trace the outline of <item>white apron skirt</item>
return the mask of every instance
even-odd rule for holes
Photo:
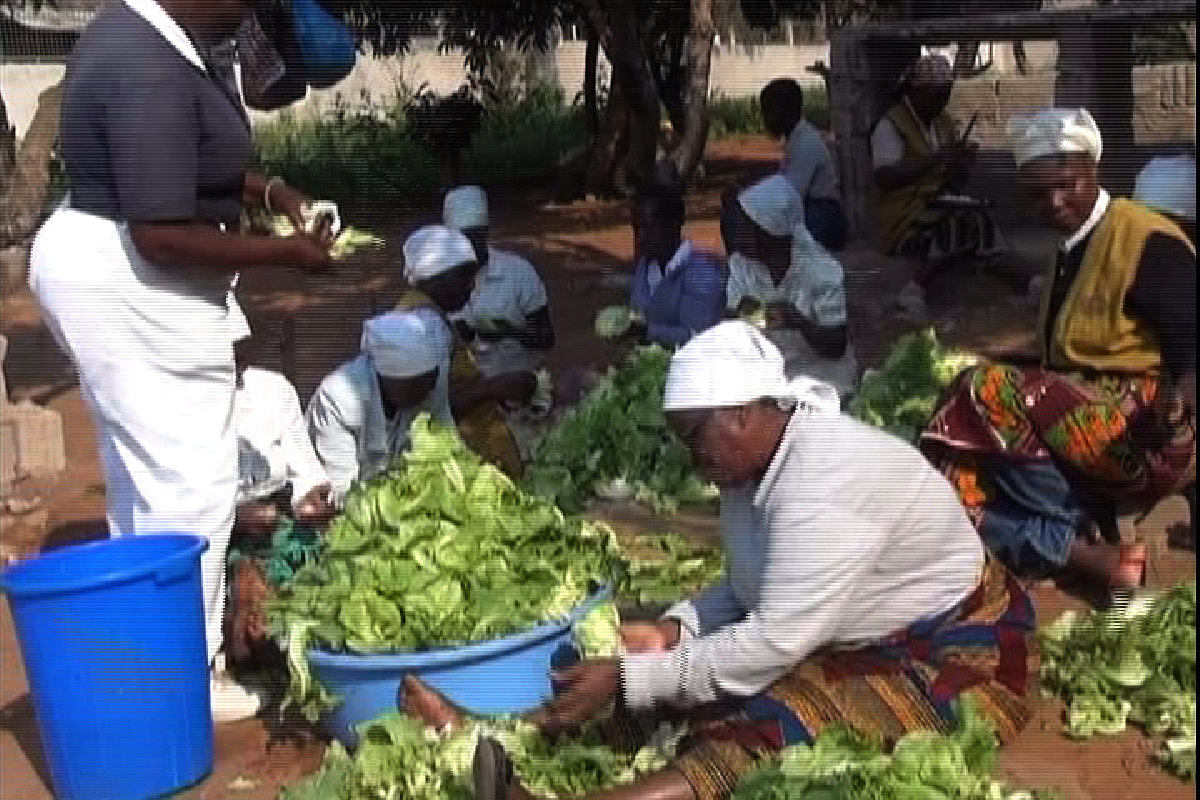
[[[222,644],[225,568],[238,488],[238,444],[233,420],[235,381],[229,305],[230,278],[182,277],[157,269],[139,257],[123,224],[60,207],[39,230],[31,250],[30,283],[55,338],[74,361],[95,424],[106,477],[108,526],[112,537],[173,532],[202,536],[211,543],[202,560],[208,650],[211,661]]]
[[[803,375],[832,385],[838,392],[844,404],[856,391],[858,380],[858,363],[852,346],[848,346],[844,355],[839,359],[834,360],[823,358],[814,351],[802,332],[794,329],[768,328],[765,332],[767,337],[779,349],[785,360],[785,373],[789,381]]]

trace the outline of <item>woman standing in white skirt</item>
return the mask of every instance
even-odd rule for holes
[[[225,678],[219,659],[225,589],[224,570],[238,487],[238,448],[233,419],[235,375],[231,327],[240,314],[229,290],[239,270],[272,268],[323,269],[330,264],[327,235],[270,238],[236,233],[244,207],[261,206],[300,223],[306,198],[281,183],[250,172],[254,152],[250,125],[239,97],[199,54],[207,48],[234,35],[251,11],[244,0],[124,0],[103,9],[79,39],[66,75],[59,150],[70,181],[70,196],[39,231],[32,248],[30,282],[54,335],[73,360],[96,427],[106,476],[110,536],[180,532],[204,536],[211,544],[203,558],[203,586],[215,721],[252,717],[259,709],[259,697]]]

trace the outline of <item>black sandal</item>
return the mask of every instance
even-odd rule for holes
[[[513,766],[503,747],[493,738],[481,738],[477,745],[473,761],[473,771],[474,793],[476,800],[505,800],[508,788],[513,778]]]

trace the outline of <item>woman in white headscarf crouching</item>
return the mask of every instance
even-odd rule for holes
[[[670,767],[602,797],[668,800],[714,800],[728,797],[757,760],[789,744],[812,741],[827,726],[839,723],[891,740],[918,729],[946,730],[957,723],[965,696],[993,723],[1002,742],[1012,740],[1031,715],[1036,660],[1034,607],[1021,587],[999,563],[990,560],[950,486],[912,446],[840,414],[830,387],[805,379],[788,383],[779,352],[759,331],[741,321],[727,321],[699,335],[674,354],[666,381],[665,408],[672,428],[690,447],[698,467],[722,488],[721,523],[728,568],[723,581],[672,607],[659,622],[623,625],[623,651],[617,659],[584,662],[558,675],[563,692],[535,719],[548,731],[576,728],[617,703],[609,735],[621,747],[636,747],[669,708],[692,721],[691,734]],[[486,739],[477,750],[475,779],[478,800],[521,796],[502,747]]]
[[[411,424],[421,411],[429,412],[434,422],[454,427],[448,394],[449,368],[453,336],[439,314],[426,308],[407,311],[394,311],[369,319],[364,325],[361,354],[326,376],[310,401],[307,412],[309,434],[331,484],[331,500],[340,507],[350,487],[357,481],[368,480],[383,470],[407,449]]]

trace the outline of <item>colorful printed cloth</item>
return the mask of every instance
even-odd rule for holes
[[[957,722],[957,699],[967,694],[993,723],[1002,742],[1011,741],[1031,718],[1038,671],[1034,608],[1023,588],[1001,563],[989,558],[978,589],[957,607],[936,618],[919,622],[879,643],[855,650],[827,650],[807,659],[760,696],[684,715],[694,726],[673,766],[686,776],[700,800],[727,798],[756,762],[787,745],[812,742],[825,727],[842,723],[892,742],[913,730],[949,731]],[[614,746],[636,749],[656,726],[656,720],[618,712],[608,724]]]

